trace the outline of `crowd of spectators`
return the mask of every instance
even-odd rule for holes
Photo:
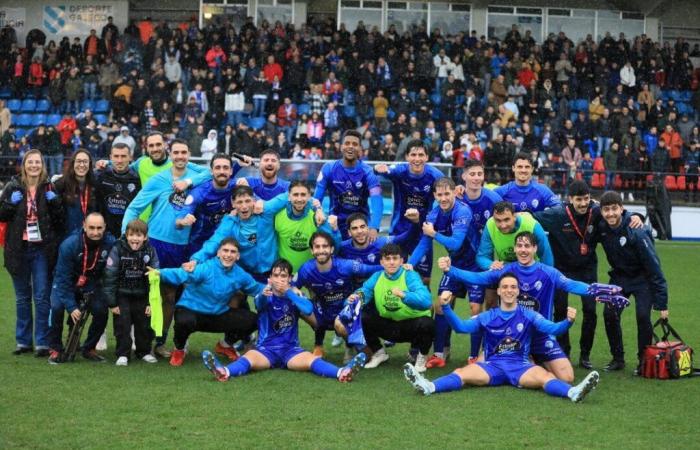
[[[700,94],[690,56],[700,56],[700,50],[679,39],[675,44],[654,42],[645,35],[628,38],[621,32],[617,38],[608,32],[598,43],[590,36],[575,44],[562,31],[539,43],[515,25],[503,40],[489,40],[474,31],[445,36],[436,28],[429,35],[423,25],[401,34],[392,26],[384,33],[359,24],[354,31],[328,20],[297,27],[264,21],[256,27],[251,17],[238,30],[226,21],[200,28],[194,20],[176,26],[144,20],[119,30],[110,19],[102,30],[93,30],[86,39],[65,37],[59,42],[47,41],[42,32],[30,33],[26,43],[17,43],[15,31],[8,26],[0,31],[0,88],[13,99],[44,98],[50,102],[48,115],[61,115],[58,123],[42,123],[28,131],[15,126],[5,101],[0,101],[0,147],[5,171],[30,148],[41,148],[52,174],[61,172],[63,158],[84,147],[97,159],[103,159],[114,141],[126,142],[135,157],[140,156],[143,137],[153,129],[188,141],[192,155],[210,158],[216,151],[254,156],[271,147],[288,159],[336,159],[339,154],[339,135],[344,128],[361,128],[366,160],[402,160],[407,142],[417,137],[426,143],[432,161],[450,163],[459,169],[467,158],[485,159],[490,182],[507,182],[512,157],[521,150],[531,153],[541,176],[556,190],[577,177],[597,187],[610,188],[617,181],[628,195],[643,189],[649,174],[682,174],[687,196],[696,192],[700,154]],[[84,106],[102,98],[111,102],[109,114],[98,116]]]

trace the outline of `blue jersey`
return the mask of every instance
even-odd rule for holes
[[[479,237],[477,231],[472,225],[472,214],[469,206],[455,200],[453,208],[448,211],[444,211],[438,206],[428,213],[426,222],[432,223],[437,234],[432,238],[424,235],[409,259],[408,263],[415,266],[432,246],[433,239],[444,246],[447,250],[452,262],[456,267],[465,268],[475,267],[476,255],[479,243]]]
[[[519,186],[513,181],[496,188],[495,192],[501,196],[504,200],[512,203],[516,212],[527,211],[534,212],[541,211],[547,208],[561,205],[561,201],[548,187],[533,180],[526,186]]]
[[[258,336],[257,345],[268,348],[283,347],[296,347],[300,346],[298,334],[298,321],[300,314],[309,315],[312,307],[311,302],[304,298],[296,295],[291,290],[284,296],[258,294],[255,299],[255,303],[258,316]]]
[[[248,184],[253,190],[256,197],[262,200],[267,201],[283,193],[287,193],[291,182],[284,180],[278,178],[276,182],[272,184],[267,184],[263,182],[261,178],[251,177],[245,177]]]
[[[477,231],[480,237],[486,224],[486,223],[493,213],[493,208],[496,203],[503,200],[499,194],[487,188],[482,188],[480,196],[476,199],[469,199],[466,194],[465,194],[457,199],[471,208],[473,222],[472,225]]]
[[[192,214],[197,219],[191,228],[189,241],[192,248],[200,249],[203,243],[211,237],[224,216],[231,212],[232,208],[231,197],[232,192],[236,185],[235,181],[231,179],[227,186],[222,189],[215,188],[213,181],[202,184],[191,190],[185,202],[185,206],[180,213],[180,217],[184,217],[188,214]]]
[[[320,201],[322,201],[327,189],[330,200],[330,213],[338,217],[338,223],[343,237],[347,237],[347,227],[346,218],[353,213],[360,212],[368,216],[370,228],[379,229],[383,210],[380,184],[371,167],[363,162],[359,161],[352,167],[345,167],[341,160],[324,164],[318,177],[314,197]],[[372,206],[370,212],[370,201]]]
[[[338,258],[333,258],[330,270],[321,272],[318,268],[315,260],[310,260],[303,264],[294,278],[293,285],[299,288],[306,287],[310,294],[318,312],[327,316],[335,316],[342,308],[345,300],[354,290],[354,286],[350,281],[352,277],[368,277],[374,273],[384,269],[378,265],[367,265],[356,262]]]
[[[411,234],[411,229],[399,236],[379,236],[374,242],[370,243],[364,248],[358,248],[354,246],[351,239],[344,240],[340,245],[337,255],[341,258],[368,265],[374,265],[379,264],[381,248],[385,245],[392,243],[401,244],[403,238]],[[354,286],[358,288],[367,277],[353,277]]]
[[[560,334],[569,329],[572,324],[567,319],[556,324],[546,319],[540,314],[520,306],[513,311],[504,311],[498,307],[479,314],[475,317],[465,321],[460,319],[448,304],[442,308],[448,321],[454,330],[461,333],[472,333],[481,331],[484,339],[484,349],[485,359],[489,361],[503,361],[518,364],[529,364],[530,349],[533,336],[540,333],[545,335]]]
[[[396,165],[392,165],[387,173],[380,175],[389,179],[393,186],[394,206],[390,230],[390,234],[399,234],[413,228],[413,223],[403,216],[408,209],[414,208],[418,210],[420,214],[419,224],[424,221],[434,202],[433,185],[436,180],[444,176],[442,172],[432,166],[426,165],[424,171],[418,175],[412,173],[408,162]]]

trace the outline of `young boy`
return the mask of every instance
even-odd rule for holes
[[[149,284],[146,275],[147,267],[159,268],[159,261],[155,250],[147,241],[148,225],[140,219],[134,219],[128,223],[125,234],[113,247],[107,260],[103,280],[105,298],[113,316],[114,333],[117,340],[116,366],[127,366],[131,354],[132,344],[131,329],[133,325],[136,350],[134,355],[149,363],[156,363],[157,359],[150,353],[153,332],[150,327]]]
[[[269,287],[254,298],[258,315],[258,340],[255,348],[245,353],[242,358],[226,366],[221,365],[212,352],[205,350],[202,354],[205,367],[213,373],[218,381],[226,381],[231,377],[242,376],[252,371],[259,371],[274,368],[285,368],[296,371],[310,371],[317,375],[328,378],[336,378],[341,382],[349,382],[365,362],[365,353],[360,353],[344,366],[340,368],[301,348],[298,335],[298,321],[300,314],[307,320],[314,322],[313,306],[310,300],[297,294],[291,287],[292,267],[288,261],[281,259],[273,264],[270,272]]]

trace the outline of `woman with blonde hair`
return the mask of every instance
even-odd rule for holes
[[[37,357],[43,357],[49,355],[48,338],[49,323],[51,272],[54,266],[63,213],[61,201],[48,179],[43,157],[39,150],[31,149],[24,154],[21,165],[20,175],[13,178],[6,186],[0,196],[0,221],[7,223],[4,257],[4,264],[12,279],[16,300],[16,347],[12,354],[18,355],[31,352],[34,343]],[[34,302],[34,315],[32,311],[32,298]]]

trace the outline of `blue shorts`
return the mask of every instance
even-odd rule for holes
[[[523,362],[519,363],[511,361],[507,361],[491,358],[490,360],[476,363],[487,372],[490,378],[489,385],[492,386],[497,386],[505,384],[509,384],[518,387],[520,379],[525,372],[534,366],[534,364],[527,362]]]
[[[531,353],[535,362],[542,363],[563,358],[567,358],[567,356],[564,352],[555,338],[548,335],[536,332],[532,338]]]
[[[322,310],[319,309],[318,303],[314,302],[313,305],[313,313],[315,317],[316,321],[316,330],[334,330],[335,319],[342,308],[342,302],[339,308],[334,308],[330,309],[326,308]]]
[[[470,303],[483,304],[484,300],[485,290],[483,286],[465,284],[454,277],[444,274],[440,282],[438,293],[439,294],[445,291],[451,291],[456,298],[468,298]]]
[[[158,240],[150,237],[148,240],[155,250],[159,260],[160,268],[179,268],[183,263],[188,261],[188,245],[182,245],[174,244]]]
[[[433,257],[433,251],[432,245],[426,253],[424,257],[413,269],[423,278],[430,278],[432,273]]]
[[[306,351],[306,350],[298,346],[282,346],[266,347],[262,345],[257,345],[256,350],[265,356],[270,363],[270,368],[286,368],[289,361],[296,356]]]

